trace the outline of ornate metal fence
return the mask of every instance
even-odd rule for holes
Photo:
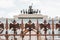
[[[60,28],[60,24],[56,23],[55,25],[54,23],[54,19],[52,19],[52,24],[46,22],[46,21],[45,19],[43,23],[39,23],[38,19],[37,18],[36,24],[32,23],[31,19],[30,21],[29,19],[28,23],[24,24],[24,22],[22,18],[20,25],[19,23],[16,23],[15,19],[12,23],[8,24],[8,19],[6,19],[6,22],[5,27],[6,31],[5,34],[2,34],[2,33],[4,30],[4,24],[2,22],[0,25],[0,36],[5,36],[6,39],[4,40],[9,40],[10,35],[11,36],[14,36],[14,40],[18,40],[16,37],[16,36],[20,36],[21,39],[18,39],[21,40],[25,40],[24,37],[29,36],[29,39],[27,40],[32,40],[32,37],[33,39],[34,40],[34,38],[31,36],[36,36],[36,40],[56,40],[55,37],[56,36],[60,36],[60,34],[55,34],[54,31],[54,26],[56,26],[56,29]],[[8,31],[10,29],[13,28],[12,30],[14,31],[14,34],[9,34]],[[20,34],[17,34],[16,30],[18,29],[22,29],[21,30]],[[48,29],[49,30],[52,30],[52,34],[47,34]],[[32,32],[30,31],[34,31],[35,33],[36,34],[31,34]],[[44,33],[43,35],[41,31],[41,30],[43,29]],[[49,36],[52,38],[48,39],[48,37]],[[26,33],[29,32],[28,34]],[[12,38],[11,40],[13,40]]]

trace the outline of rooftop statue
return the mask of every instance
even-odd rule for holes
[[[29,9],[27,10],[23,10],[25,9],[21,10],[21,13],[28,14],[40,13],[40,10],[36,9],[35,11],[32,7],[33,6],[29,6]]]
[[[33,14],[33,10],[31,5],[30,7],[29,5],[28,14]]]

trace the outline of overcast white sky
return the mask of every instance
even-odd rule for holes
[[[41,10],[41,14],[45,14],[49,16],[49,17],[53,17],[58,16],[60,17],[60,0],[0,0],[0,17],[6,17],[4,18],[8,17],[10,17],[8,18],[15,16],[13,15],[17,15],[20,14],[20,10],[23,9],[27,9],[30,4],[31,6],[31,3],[33,3],[33,7],[34,9],[38,9]]]

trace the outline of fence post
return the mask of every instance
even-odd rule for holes
[[[29,40],[31,40],[31,31],[29,31]]]
[[[15,38],[16,34],[16,29],[14,29],[14,40],[18,40]]]
[[[54,19],[52,17],[52,32],[53,40],[54,40]]]
[[[21,27],[22,31],[21,29],[22,35],[21,33],[22,39],[23,40],[23,19],[22,19],[21,23]]]
[[[6,30],[6,36],[5,34],[6,40],[8,40],[8,18],[6,18],[6,28],[5,26]]]
[[[38,18],[37,20],[37,40],[41,40],[39,38],[40,35],[39,34],[39,27]]]

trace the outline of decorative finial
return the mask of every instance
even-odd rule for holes
[[[31,20],[29,20],[28,23],[31,23]]]
[[[13,23],[16,23],[16,20],[13,20]]]
[[[45,21],[44,19],[44,23],[47,23],[46,19]]]

